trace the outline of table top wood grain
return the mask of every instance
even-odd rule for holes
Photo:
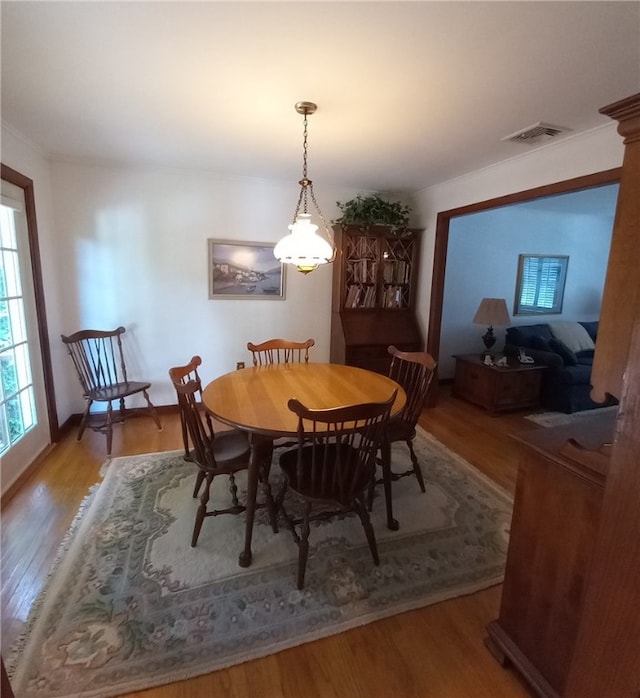
[[[287,407],[288,399],[295,398],[310,408],[323,409],[369,402],[381,402],[389,399],[394,390],[398,390],[391,414],[399,413],[406,401],[406,395],[400,386],[388,377],[364,369],[337,364],[310,363],[306,364],[290,363],[247,368],[231,372],[215,379],[204,388],[202,398],[204,405],[215,418],[234,427],[253,433],[276,437],[283,436],[296,436],[297,418]]]

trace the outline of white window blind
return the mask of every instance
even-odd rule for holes
[[[520,315],[529,313],[548,314],[561,313],[568,257],[562,256],[520,255],[519,268],[515,314]]]

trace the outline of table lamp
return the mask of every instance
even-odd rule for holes
[[[473,319],[474,324],[488,325],[487,331],[482,337],[486,348],[480,357],[483,358],[487,355],[492,356],[491,349],[495,343],[496,338],[493,332],[493,326],[506,326],[510,324],[510,319],[505,300],[497,298],[483,298]]]

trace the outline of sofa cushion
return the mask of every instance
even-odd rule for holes
[[[576,359],[578,364],[592,364],[595,354],[595,350],[584,350],[586,351],[576,352]]]
[[[539,338],[547,342],[553,337],[547,324],[537,324],[535,325],[521,325],[509,327],[506,331],[507,337],[507,342],[521,347],[540,348],[533,345],[540,340],[532,338]]]
[[[599,321],[594,321],[590,322],[580,322],[580,324],[586,329],[588,333],[591,337],[595,344],[596,341],[599,327]]]
[[[588,365],[578,365],[573,366],[566,366],[560,369],[556,369],[556,377],[559,383],[563,384],[574,385],[590,384],[592,366]]]
[[[538,335],[530,335],[529,342],[530,340],[530,348],[537,349],[548,352],[552,351],[550,344],[553,338],[548,339],[548,338]]]
[[[549,323],[549,328],[554,337],[564,343],[569,349],[575,353],[581,351],[594,349],[595,345],[593,340],[583,325],[577,322],[572,322],[563,321],[557,322]]]
[[[574,366],[578,363],[576,353],[571,350],[564,342],[553,337],[549,342],[550,350],[556,352],[562,357],[563,361],[566,365]]]

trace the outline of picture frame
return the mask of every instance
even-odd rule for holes
[[[275,243],[208,239],[208,253],[209,299],[216,300],[240,299],[245,300],[285,300],[285,265],[277,260],[274,255]]]
[[[514,311],[514,316],[531,315],[561,314],[568,266],[569,256],[565,255],[519,254]]]

